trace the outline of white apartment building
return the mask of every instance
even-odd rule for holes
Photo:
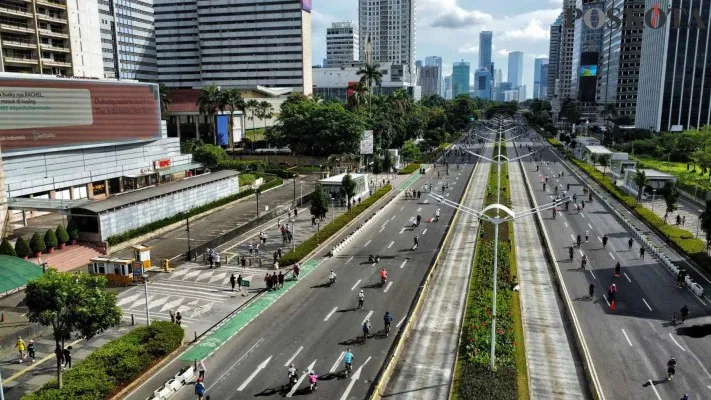
[[[326,38],[327,46],[327,61],[325,67],[339,67],[344,65],[351,64],[355,61],[359,60],[359,42],[358,27],[350,21],[333,23],[331,27],[327,28],[327,34]]]
[[[575,37],[575,28],[567,26],[565,19],[563,18],[561,29],[558,63],[558,89],[556,92],[557,97],[561,100],[568,98],[575,98],[571,93],[572,83],[573,53],[573,49]],[[564,9],[576,7],[576,0],[564,0]]]
[[[223,87],[254,88],[258,86],[288,88],[310,95],[312,86],[311,9],[311,0],[215,0],[211,1],[187,0],[154,0],[156,45],[158,54],[159,81],[172,88],[194,88],[206,86],[214,83]]]
[[[1,0],[0,5],[0,72],[9,72],[56,75],[96,78],[103,78],[103,68],[99,27],[100,23],[97,0],[70,1],[66,0],[44,0],[34,1],[12,0]]]
[[[359,0],[359,19],[360,51],[361,59],[367,62],[382,63],[388,62],[407,66],[410,73],[415,73],[415,47],[416,41],[415,28],[415,0]]]
[[[104,71],[104,77],[110,79],[131,79],[147,81],[154,81],[158,80],[157,67],[157,61],[154,26],[153,0],[99,0],[99,10],[101,21],[101,36]]]

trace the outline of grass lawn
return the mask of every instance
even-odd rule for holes
[[[668,162],[656,159],[645,157],[633,157],[638,161],[646,168],[651,168],[677,176],[682,184],[687,185],[695,185],[704,190],[711,190],[711,184],[709,180],[709,174],[701,174],[701,168],[697,167],[696,172],[693,172],[693,165],[691,170],[686,170],[687,163],[672,162]]]

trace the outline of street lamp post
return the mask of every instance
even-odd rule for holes
[[[300,193],[299,206],[302,206],[303,202],[303,187],[304,181],[300,181]]]
[[[317,225],[317,245],[320,244],[320,222],[321,222],[319,218],[317,218],[316,217],[315,222]]]
[[[295,243],[295,219],[291,219],[292,227],[292,237],[293,251],[295,251],[296,244]]]
[[[259,188],[257,188],[256,193],[256,200],[257,214],[257,218],[259,218],[259,199],[261,191],[261,189]]]
[[[293,201],[295,208],[296,206],[296,176],[294,176],[293,181]]]
[[[191,250],[191,241],[190,232],[189,217],[186,217],[186,227],[187,237],[188,257],[188,261],[191,261],[191,254],[190,256]]]
[[[653,195],[652,206],[652,212],[654,213],[655,200],[656,196],[657,189],[653,189],[652,191]],[[665,221],[666,223],[666,220]]]

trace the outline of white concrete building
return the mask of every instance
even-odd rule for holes
[[[70,1],[64,0],[41,1],[3,0],[0,4],[0,72],[11,72],[97,78],[103,78],[103,67],[99,27],[100,23],[97,0]]]
[[[324,100],[335,99],[346,101],[348,97],[348,88],[351,83],[359,82],[361,77],[358,73],[360,67],[355,66],[344,68],[318,68],[313,70],[313,93]],[[405,71],[405,65],[389,63],[380,63],[382,75],[382,84],[374,90],[378,94],[388,94],[400,89],[406,89],[412,96],[415,101],[419,101],[422,96],[421,87],[416,85]]]
[[[639,192],[639,188],[635,182],[635,178],[639,170],[640,171],[644,171],[647,179],[647,186],[653,190],[658,191],[665,187],[666,182],[675,182],[678,180],[675,176],[652,169],[643,169],[627,168],[624,173],[623,187],[632,195],[637,196]],[[644,194],[642,198],[647,198]]]
[[[104,77],[111,79],[133,79],[147,81],[154,81],[158,80],[157,67],[157,59],[154,26],[153,0],[102,0],[98,2],[101,22],[101,36],[104,70]]]
[[[360,59],[359,54],[359,42],[358,27],[350,21],[333,23],[331,27],[327,28],[327,34],[326,38],[327,48],[327,63],[323,66],[334,68],[343,66],[345,64],[349,64]]]
[[[210,1],[186,0],[154,0],[156,41],[158,55],[159,81],[172,88],[198,88],[214,83],[224,88],[231,87],[250,89],[258,86],[288,88],[308,94],[312,91],[311,1],[291,0],[217,0]]]
[[[359,14],[360,55],[362,60],[367,61],[370,56],[372,62],[381,64],[387,62],[406,65],[409,73],[415,73],[415,47],[416,43],[415,0],[359,0],[358,4]]]

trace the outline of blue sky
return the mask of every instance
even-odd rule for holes
[[[562,0],[415,0],[417,4],[416,15],[416,49],[417,59],[423,60],[427,56],[435,55],[443,57],[445,75],[451,73],[452,62],[462,60],[469,61],[474,69],[478,64],[478,42],[479,32],[483,30],[493,30],[494,56],[495,67],[503,69],[504,81],[507,75],[507,53],[511,51],[524,51],[524,83],[527,87],[527,96],[531,98],[533,85],[533,65],[536,57],[548,54],[549,27],[561,11]],[[326,52],[325,45],[326,27],[333,22],[348,20],[357,22],[358,0],[314,0],[312,17],[313,65],[321,64]]]

